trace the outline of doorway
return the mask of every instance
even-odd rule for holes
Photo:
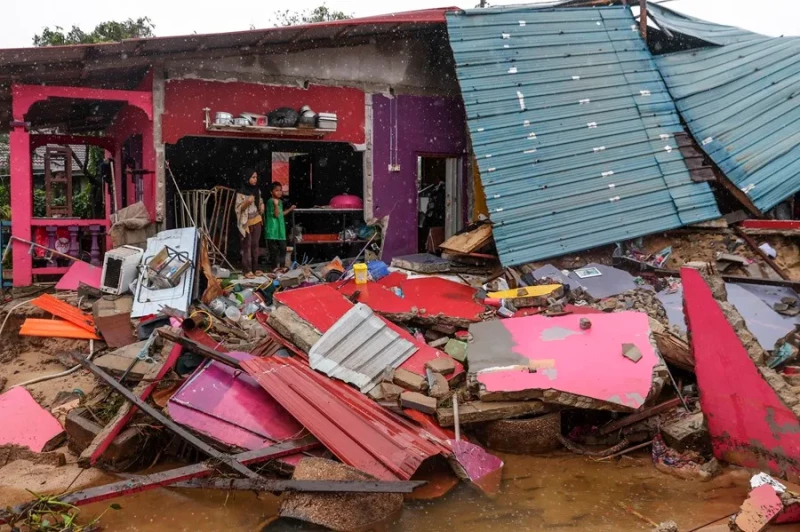
[[[419,155],[417,159],[417,169],[419,252],[434,252],[443,241],[457,233],[463,226],[463,167],[461,158],[437,155]]]

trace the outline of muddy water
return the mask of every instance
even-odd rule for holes
[[[619,506],[620,501],[655,522],[674,519],[684,531],[736,511],[746,496],[749,473],[739,470],[727,470],[719,477],[707,483],[684,481],[657,471],[645,453],[615,463],[598,463],[586,458],[564,453],[535,457],[503,455],[506,465],[501,495],[491,502],[465,486],[459,486],[445,497],[432,501],[408,501],[403,512],[390,528],[394,531],[454,532],[478,532],[496,530],[540,531],[563,530],[621,531],[648,530],[648,525]],[[123,510],[107,512],[101,521],[106,530],[121,531],[258,531],[278,513],[278,499],[268,494],[232,493],[192,490],[160,489],[115,500],[123,506]],[[97,514],[107,507],[107,502],[83,508],[84,517]],[[715,526],[706,530],[726,530],[725,526]],[[780,531],[796,529],[781,527]]]

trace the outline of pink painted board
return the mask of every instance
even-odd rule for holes
[[[722,312],[703,278],[695,269],[683,268],[681,272],[684,297],[684,308],[691,339],[701,404],[709,428],[714,454],[719,459],[745,467],[757,468],[793,482],[800,480],[800,423],[797,417],[779,398],[760,373]]]
[[[102,267],[98,267],[82,261],[74,261],[66,272],[55,286],[56,290],[77,290],[80,282],[99,290],[101,283]]]
[[[487,392],[516,392],[552,389],[636,409],[643,405],[651,389],[653,368],[661,362],[651,343],[648,316],[640,312],[599,313],[591,316],[592,327],[586,331],[579,328],[580,314],[555,317],[534,316],[485,322],[471,326],[470,331],[474,339],[467,350],[470,367]],[[642,357],[636,364],[622,355],[622,343],[632,343],[642,352]],[[553,367],[529,372],[526,366],[532,360],[552,360]]]
[[[747,498],[743,504],[739,513],[735,518],[735,523],[742,532],[760,532],[783,510],[783,505],[778,495],[775,491],[772,486],[765,484],[751,490]]]
[[[175,421],[224,443],[250,450],[258,449],[273,441],[280,441],[294,437],[302,431],[303,427],[253,379],[246,374],[216,362],[210,362],[201,366],[172,397],[168,404],[169,412]],[[242,361],[255,358],[244,352],[229,352],[228,354]]]
[[[25,388],[16,387],[0,395],[0,445],[13,444],[27,447],[35,452],[41,452],[46,448],[48,443],[59,437],[64,431],[59,421],[37,403]]]
[[[281,292],[275,295],[276,301],[289,307],[302,319],[324,333],[353,306],[351,302],[334,288],[335,282]],[[389,326],[404,338],[413,343],[419,349],[399,367],[420,375],[425,375],[425,363],[436,358],[449,356],[447,354],[416,339],[405,329],[385,319]],[[460,375],[464,372],[463,366],[456,361],[456,369],[454,373],[447,376],[448,380]],[[374,282],[368,284],[376,286]]]

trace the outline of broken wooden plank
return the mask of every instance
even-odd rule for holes
[[[475,423],[514,418],[529,415],[551,412],[554,408],[540,401],[533,400],[531,401],[489,402],[475,401],[459,405],[459,421],[463,424]],[[453,408],[439,408],[436,413],[437,419],[441,427],[452,427],[455,423]]]
[[[484,224],[471,231],[465,232],[451,237],[441,244],[439,247],[453,252],[465,254],[470,254],[484,246],[492,237],[492,224]]]
[[[168,330],[162,328],[158,330],[158,334],[163,338],[181,346],[188,351],[205,357],[240,370],[242,369],[238,360],[226,354],[207,347],[187,338]]]
[[[172,486],[178,488],[189,488],[270,492],[304,492],[337,493],[410,493],[427,482],[423,481],[358,481],[336,480],[286,480],[266,479],[258,481],[247,479],[213,478],[203,478],[180,482]]]
[[[736,234],[741,237],[754,252],[758,253],[765,262],[784,280],[791,280],[790,276],[766,253],[761,249],[753,239],[739,228],[737,227],[733,227]]]
[[[132,418],[136,412],[136,406],[126,400],[120,407],[115,415],[97,435],[91,443],[81,454],[78,460],[80,466],[86,468],[94,466]],[[162,348],[162,354],[169,349],[168,353],[163,364],[152,369],[145,377],[153,378],[153,382],[141,382],[130,392],[142,401],[146,401],[157,387],[160,380],[172,369],[181,353],[181,347],[174,344],[170,347],[166,346]]]
[[[77,355],[71,355],[86,369],[90,371],[126,399],[152,418],[164,425],[167,429],[185,440],[197,449],[218,460],[240,474],[248,478],[261,479],[259,475],[246,467],[230,455],[218,451],[179,425],[175,423],[156,409],[135,395],[111,376],[99,368],[92,362]]]
[[[674,408],[681,404],[680,398],[675,398],[637,413],[632,414],[610,423],[604,426],[599,429],[599,434],[604,435],[609,434],[628,426]]]

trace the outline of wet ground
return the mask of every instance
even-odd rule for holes
[[[746,497],[749,472],[729,468],[720,476],[707,483],[685,481],[656,471],[645,452],[617,462],[600,462],[567,453],[556,453],[548,456],[525,456],[503,455],[506,465],[502,490],[498,498],[492,502],[462,484],[445,497],[432,501],[407,501],[403,511],[388,529],[394,531],[447,532],[476,532],[496,530],[541,531],[565,530],[620,531],[649,530],[648,524],[628,512],[622,504],[655,522],[675,520],[684,532],[735,512]],[[123,510],[106,512],[101,521],[105,530],[120,531],[260,531],[278,512],[278,498],[268,494],[232,493],[181,489],[160,489],[113,500],[123,506]],[[111,503],[99,503],[83,508],[83,519],[101,513]],[[26,495],[8,487],[0,491],[0,498],[4,502]],[[723,520],[715,526],[704,528],[706,532],[727,530]],[[800,530],[800,527],[779,527],[779,531]],[[273,524],[268,530],[281,530]]]

